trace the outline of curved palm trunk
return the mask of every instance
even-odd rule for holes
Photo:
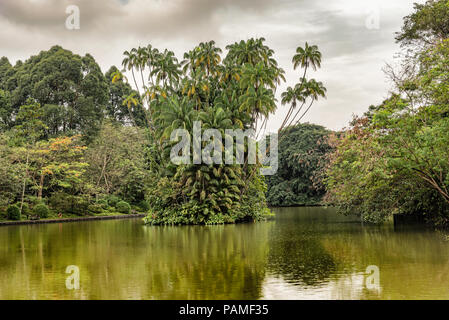
[[[286,123],[289,119],[293,111],[296,106],[296,103],[293,103],[289,109],[289,110],[285,118],[284,119],[282,124],[278,131],[278,133],[283,130]]]
[[[289,120],[294,108],[294,105],[292,104],[291,108],[290,108],[288,113],[281,126],[278,131],[279,132],[280,132],[284,129],[285,125]],[[305,78],[307,73],[308,68],[308,64],[306,64],[302,78],[302,81],[298,91],[301,91],[305,82]],[[297,111],[297,113],[293,119],[292,118],[292,122],[298,113]],[[302,106],[301,107],[302,109]]]
[[[295,125],[299,123],[308,111],[309,111],[313,104],[314,100],[313,99],[309,106],[299,119],[297,121],[295,124]]]
[[[288,125],[289,126],[291,126],[293,122],[296,118],[302,109],[305,104],[305,101],[304,101],[296,113],[293,117]]]
[[[134,68],[131,68],[133,78],[136,88],[137,91],[139,95],[139,97],[141,96],[140,91],[140,90],[137,84],[135,75]]]

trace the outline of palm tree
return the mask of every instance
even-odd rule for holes
[[[210,93],[210,83],[204,74],[204,71],[198,70],[194,73],[193,73],[191,78],[184,78],[182,85],[182,94],[186,94],[190,98],[191,98],[195,101],[197,108],[195,109],[200,110],[203,103],[204,102],[207,106],[208,102]]]
[[[147,60],[146,62],[149,69],[149,80],[151,85],[154,85],[154,81],[152,76],[152,72],[156,64],[157,66],[158,62],[159,58],[160,60],[160,53],[158,49],[151,46],[151,44],[150,44],[146,47],[147,55]]]
[[[122,66],[127,70],[132,72],[132,76],[136,87],[137,92],[140,94],[139,86],[138,86],[136,81],[134,69],[136,61],[136,58],[135,49],[132,49],[131,52],[127,51],[126,50],[123,54],[125,57],[122,62]]]
[[[142,48],[143,47],[139,47],[136,51],[136,66],[140,72],[141,77],[142,85],[145,91],[146,86],[143,74],[148,62],[149,58],[149,53],[146,47]]]
[[[281,104],[284,105],[288,103],[291,104],[291,108],[289,108],[289,110],[281,126],[281,128],[283,128],[290,117],[292,112],[296,108],[298,99],[297,90],[296,90],[289,86],[286,91],[281,94]]]
[[[263,87],[275,88],[276,78],[276,74],[272,68],[266,68],[262,62],[261,62],[254,66],[247,64],[242,68],[242,77],[240,83],[241,88],[248,88],[252,87],[256,88]]]
[[[300,47],[296,48],[296,53],[293,57],[292,62],[295,70],[299,65],[307,71],[307,69],[310,65],[314,70],[321,67],[321,61],[322,55],[317,46],[315,45],[309,46],[306,41],[304,48]],[[303,77],[304,78],[305,74]]]
[[[112,73],[112,78],[111,82],[114,83],[121,81],[123,81],[127,82],[127,77],[119,70],[117,70]]]
[[[251,87],[246,94],[241,97],[241,105],[239,111],[241,112],[245,112],[250,115],[254,123],[260,116],[268,117],[269,114],[275,111],[276,107],[274,95],[273,90],[264,87],[260,87],[256,89]]]
[[[326,94],[327,90],[324,86],[322,82],[318,82],[313,79],[312,78],[309,82],[308,87],[307,85],[308,96],[311,97],[311,102],[307,109],[305,111],[301,116],[296,122],[295,125],[299,123],[305,115],[310,109],[313,103],[320,97],[326,98]]]
[[[255,65],[260,62],[264,62],[267,66],[270,60],[271,56],[273,55],[273,51],[262,43],[266,40],[263,38],[256,39],[252,38],[244,42],[243,40],[238,43],[237,42],[233,44],[226,47],[229,51],[226,59],[232,61],[238,65],[250,64]]]
[[[198,57],[198,50],[195,49],[188,52],[184,53],[184,60],[180,63],[182,67],[183,73],[186,74],[189,72],[190,74],[195,73],[196,67],[196,61],[198,60],[197,55]]]
[[[295,70],[299,66],[305,70],[299,84],[296,85],[294,90],[290,87],[281,95],[285,97],[290,97],[290,99],[284,99],[284,101],[290,100],[292,103],[282,124],[278,131],[281,132],[290,120],[290,124],[294,121],[296,116],[298,115],[305,103],[305,98],[307,98],[310,88],[314,86],[314,82],[308,81],[306,80],[306,76],[309,66],[316,70],[321,67],[321,61],[322,55],[317,46],[313,45],[311,46],[306,42],[304,48],[300,47],[296,48],[296,54],[292,57],[292,62]],[[296,106],[296,101],[300,96],[303,103],[292,119],[290,119]],[[315,100],[312,98],[312,102],[301,118],[305,115],[312,105]],[[297,98],[295,99],[291,98],[294,94]]]
[[[200,43],[199,48],[200,48],[199,55],[199,62],[203,67],[206,72],[207,76],[212,75],[210,74],[215,74],[217,67],[221,61],[221,56],[222,50],[215,46],[215,41],[210,41],[206,43]]]
[[[165,88],[169,83],[172,87],[175,81],[179,80],[181,73],[179,66],[178,61],[173,52],[166,49],[160,54],[159,58],[152,71],[151,75],[156,77],[156,81],[157,85],[161,80]]]
[[[303,75],[301,79],[301,87],[306,81],[305,76],[310,65],[316,72],[317,68],[321,68],[321,59],[322,55],[317,46],[315,45],[309,46],[306,41],[304,48],[300,47],[296,48],[296,54],[293,56],[292,61],[295,71],[298,66],[305,69]]]

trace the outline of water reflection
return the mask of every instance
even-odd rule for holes
[[[326,215],[322,215],[319,210],[314,210],[314,208],[303,208],[301,215],[291,215],[292,208],[281,208],[277,210],[278,218],[275,222],[275,228],[272,228],[269,239],[270,245],[268,271],[274,274],[282,275],[283,279],[288,282],[299,283],[310,286],[318,284],[328,278],[338,270],[337,262],[331,254],[326,250],[321,241],[322,231],[322,227],[327,225]]]
[[[146,227],[138,220],[101,221],[80,223],[0,227],[0,299],[421,299],[449,299],[449,243],[434,232],[413,229],[394,232],[392,224],[381,227],[363,226],[354,218],[337,216],[331,209],[317,208],[276,208],[277,216],[274,221],[263,223],[202,227]],[[81,288],[75,291],[67,290],[65,286],[67,265],[76,265],[80,268]],[[370,265],[377,265],[380,271],[379,290],[369,289],[366,284],[367,279],[366,268]]]
[[[256,299],[260,297],[268,250],[267,233],[271,224],[237,225],[206,227],[144,227],[139,219],[125,221],[107,221],[54,225],[10,227],[0,229],[0,299],[79,299],[228,299]],[[65,289],[65,270],[68,265],[76,265],[80,268],[81,288],[78,292]]]

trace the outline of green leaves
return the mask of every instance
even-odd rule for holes
[[[320,126],[311,124],[298,124],[298,125],[286,128],[279,146],[279,167],[278,171],[275,175],[267,177],[268,190],[267,195],[268,202],[273,206],[312,205],[320,203],[325,191],[323,183],[323,172],[328,162],[327,158],[333,150],[332,146],[328,142],[328,136],[331,132]]]
[[[137,48],[125,53],[124,66],[130,70],[135,78],[135,73],[149,71],[152,85],[146,88],[147,103],[151,106],[151,121],[154,131],[154,137],[160,148],[160,165],[155,175],[159,179],[168,179],[173,196],[160,201],[150,196],[154,210],[164,212],[149,219],[149,223],[164,223],[176,221],[185,223],[187,218],[189,223],[232,222],[241,219],[258,219],[266,208],[264,190],[265,186],[258,176],[253,176],[250,172],[255,166],[232,166],[193,164],[176,166],[171,163],[169,156],[174,142],[169,141],[172,131],[178,129],[185,129],[192,135],[195,120],[201,122],[202,134],[208,129],[217,129],[224,137],[226,129],[240,128],[244,130],[255,127],[257,119],[268,116],[276,110],[275,89],[283,79],[284,71],[277,66],[272,50],[263,44],[264,39],[252,39],[228,47],[229,51],[224,60],[221,59],[221,49],[216,47],[214,42],[201,43],[192,50],[183,55],[182,72],[172,51],[157,52],[151,59],[148,49]],[[223,149],[223,141],[218,141],[214,138],[214,148]],[[132,105],[136,105],[132,95],[124,102]],[[201,150],[212,141],[202,141]],[[170,206],[178,209],[169,209]]]
[[[302,68],[306,68],[311,67],[315,70],[321,67],[321,61],[322,55],[317,46],[315,45],[309,46],[306,41],[304,48],[298,47],[295,54],[292,59],[293,64],[295,69],[299,66]]]
[[[352,128],[344,133],[337,143],[327,174],[328,198],[329,202],[335,204],[342,212],[359,214],[365,221],[381,222],[393,213],[401,213],[426,215],[427,219],[433,223],[446,224],[449,220],[449,186],[448,182],[449,168],[449,112],[447,84],[449,77],[449,69],[447,65],[449,53],[449,42],[445,40],[431,48],[423,50],[420,54],[418,72],[401,81],[393,94],[379,106],[371,107],[364,117],[355,119],[352,123]]]
[[[278,130],[280,134],[284,128],[289,126],[298,124],[311,108],[314,102],[320,97],[325,98],[327,90],[321,82],[318,82],[314,79],[307,80],[306,75],[310,66],[315,70],[321,67],[321,53],[316,45],[311,46],[310,47],[306,41],[305,48],[298,47],[292,61],[295,70],[299,66],[304,69],[303,75],[299,82],[293,87],[288,87],[286,91],[281,94],[281,101],[283,105],[290,103],[291,105],[285,117],[281,126]],[[301,103],[299,109],[295,110],[298,102]],[[302,112],[303,108],[306,104],[306,101],[308,104],[307,108]]]
[[[415,46],[419,47],[426,46],[432,46],[443,39],[447,39],[449,36],[449,29],[446,22],[449,21],[449,2],[446,0],[439,0],[435,1],[427,1],[423,4],[414,3],[415,12],[405,17],[403,26],[401,32],[397,33],[396,40],[404,46],[410,47]]]

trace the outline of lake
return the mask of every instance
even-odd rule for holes
[[[219,226],[153,227],[143,225],[141,219],[96,221],[56,224],[0,227],[0,299],[449,299],[449,243],[442,234],[424,229],[406,228],[396,232],[391,224],[380,226],[363,225],[355,218],[336,215],[333,209],[315,207],[311,208],[276,208],[276,219],[266,222]],[[67,266],[75,266],[79,269],[80,287],[77,291],[66,289]]]

